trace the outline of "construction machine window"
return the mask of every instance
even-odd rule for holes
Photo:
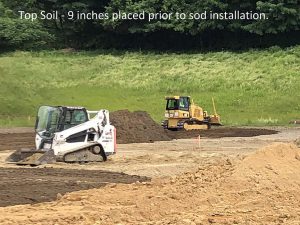
[[[46,106],[42,106],[39,108],[36,127],[36,132],[43,132],[41,131],[52,133],[56,132],[61,114],[61,110],[57,108],[53,107]]]
[[[66,111],[65,121],[64,126],[64,130],[80,124],[85,122],[88,121],[87,115],[84,110],[79,110],[75,109],[77,110],[70,110]]]
[[[187,97],[181,97],[178,99],[168,99],[167,101],[167,105],[166,110],[181,110],[188,111],[189,109],[189,98]]]
[[[168,99],[167,101],[167,105],[166,110],[178,110],[179,106],[178,105],[178,100],[176,99]]]
[[[181,110],[188,111],[189,109],[189,98],[187,97],[180,97],[179,102],[179,109]]]

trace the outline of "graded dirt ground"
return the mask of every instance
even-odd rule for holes
[[[99,189],[93,189],[75,192],[58,197],[56,201],[48,203],[0,208],[0,224],[58,224],[62,225],[79,224],[107,225],[118,224],[153,224],[162,225],[166,224],[185,225],[196,225],[219,224],[223,225],[234,224],[247,224],[256,225],[261,224],[276,225],[281,224],[298,225],[300,221],[300,149],[293,144],[283,143],[275,143],[255,151],[242,158],[231,158],[225,157],[200,165],[191,172],[186,172],[180,175],[169,178],[154,179],[150,182],[127,184],[111,184]]]
[[[129,112],[125,110],[117,112],[112,118],[116,119],[114,123],[118,130],[118,141],[117,154],[109,157],[107,162],[82,164],[59,163],[42,165],[36,168],[5,164],[5,159],[16,149],[30,147],[34,147],[34,134],[32,128],[0,129],[0,207],[0,219],[0,224],[109,224],[199,224],[272,224],[288,224],[295,225],[300,223],[300,205],[299,148],[292,143],[300,136],[300,127],[286,128],[278,127],[266,129],[254,128],[220,127],[205,131],[175,132],[165,131],[144,112]]]
[[[22,167],[4,163],[5,158],[14,151],[12,150],[2,150],[0,153],[0,185],[2,191],[0,201],[0,206],[9,205],[40,202],[54,200],[59,192],[61,194],[67,192],[95,187],[100,187],[106,184],[112,183],[125,182],[123,178],[127,177],[129,182],[135,179],[154,178],[171,177],[187,171],[192,171],[200,165],[206,165],[222,159],[239,159],[268,144],[274,142],[291,142],[300,136],[300,129],[294,128],[277,128],[278,133],[274,134],[250,137],[235,137],[209,138],[201,137],[200,144],[198,139],[182,139],[150,143],[119,144],[117,154],[108,158],[108,162],[102,163],[74,164],[59,163],[40,166],[38,168]],[[15,138],[17,132],[14,128],[13,133],[8,130],[2,132]],[[22,128],[23,133],[19,132],[18,134],[21,135],[27,132],[25,128]],[[116,179],[109,179],[114,175]],[[131,177],[128,175],[134,175],[135,177]]]
[[[173,139],[184,139],[197,138],[199,135],[204,138],[211,138],[234,137],[251,137],[255,136],[276,134],[278,131],[274,130],[258,128],[248,128],[226,127],[213,128],[209,130],[193,131],[166,131],[157,125],[155,129],[151,130],[151,127],[146,129],[142,128],[142,131],[138,126],[133,129],[126,131],[124,127],[122,128],[117,126],[117,144],[140,143],[151,143],[155,141],[169,141]],[[0,150],[17,150],[23,148],[34,148],[35,146],[34,142],[35,138],[35,135],[32,129],[28,128],[20,128],[19,130],[15,129],[16,133],[8,133],[7,130],[0,132]],[[135,134],[133,130],[141,130]]]
[[[88,171],[82,170],[59,169],[51,168],[24,168],[0,168],[0,175],[1,179],[0,184],[0,207],[4,206],[22,204],[30,204],[55,200],[58,193],[63,195],[68,192],[102,187],[109,183],[132,183],[138,181],[146,181],[150,178],[131,175],[129,175],[122,173],[99,170],[94,171],[89,169]]]

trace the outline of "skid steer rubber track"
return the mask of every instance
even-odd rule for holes
[[[77,162],[81,163],[92,162],[97,162],[106,161],[106,155],[105,158],[104,158],[101,153],[97,154],[94,154],[91,149],[86,148],[85,149],[81,149],[74,152],[69,153],[64,155],[62,159],[63,162],[68,162],[73,163]]]
[[[7,163],[10,163],[20,165],[27,165],[36,166],[55,162],[56,158],[53,150],[34,150],[26,149],[22,149],[16,151],[9,156],[6,160]]]

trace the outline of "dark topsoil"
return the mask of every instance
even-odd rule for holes
[[[165,130],[158,124],[153,120],[147,112],[141,111],[130,112],[127,110],[119,110],[121,111],[112,112],[110,117],[112,123],[117,129],[117,142],[122,144],[129,143],[145,143],[157,141],[168,141],[174,139],[184,139],[193,138],[198,136],[210,138],[233,137],[249,137],[263,135],[268,135],[278,133],[277,131],[273,130],[262,129],[254,128],[244,128],[222,127],[214,127],[209,130],[204,130],[196,131],[198,130],[188,131],[173,131]]]
[[[218,127],[213,127],[209,130],[177,131],[173,131],[165,130],[151,118],[147,112],[141,111],[131,112],[127,110],[121,110],[110,113],[110,117],[111,123],[117,128],[117,143],[121,144],[132,143],[150,143],[156,141],[168,141],[174,139],[185,139],[197,137],[199,135],[202,137],[211,138],[234,137],[249,137],[263,135],[268,135],[278,133],[278,131],[265,129],[253,128]],[[34,147],[34,132],[25,132],[20,132],[14,133],[6,132],[0,133],[0,150],[16,150],[22,148],[30,148]]]
[[[22,167],[18,168],[0,168],[0,207],[19,204],[30,204],[48,201],[52,201],[56,199],[59,192],[62,195],[68,192],[102,187],[109,183],[124,183],[126,184],[141,181],[139,182],[150,180],[146,177],[134,176],[121,173],[111,172],[107,171],[91,170],[58,169],[50,168],[27,168]]]
[[[151,118],[148,113],[143,111],[139,111],[131,112],[127,110],[119,110],[121,111],[111,112],[110,117],[111,123],[116,127],[117,131],[117,143],[144,143],[158,141],[168,141],[173,139],[167,135],[169,134]]]

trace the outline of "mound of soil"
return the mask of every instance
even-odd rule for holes
[[[139,111],[131,112],[127,110],[121,110],[110,113],[110,118],[111,122],[117,129],[117,142],[122,144],[129,143],[145,143],[157,141],[168,141],[174,139],[186,139],[193,138],[198,136],[210,138],[233,137],[250,137],[254,136],[275,134],[279,131],[272,130],[252,128],[229,128],[223,127],[213,128],[209,130],[175,131],[164,130],[161,126],[154,121],[148,113],[143,111]]]
[[[288,189],[294,187],[295,189],[299,188],[300,184],[300,176],[299,172],[300,168],[300,150],[297,146],[293,144],[279,143],[275,143],[259,150],[245,158],[238,166],[238,169],[234,173],[232,177],[236,179],[243,180],[244,178],[245,185],[249,186],[252,184],[270,188],[273,187],[279,190],[283,190]]]
[[[117,131],[117,142],[122,144],[125,143],[145,143],[157,141],[168,141],[172,139],[164,130],[164,129],[153,120],[148,113],[143,111],[139,111],[131,112],[127,110],[121,110],[110,113],[110,117],[111,123],[116,127]]]

